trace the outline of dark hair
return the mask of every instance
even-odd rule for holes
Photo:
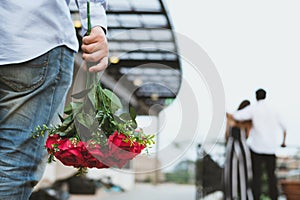
[[[256,99],[258,100],[262,100],[266,98],[266,91],[263,89],[258,89],[256,92]]]
[[[238,108],[238,110],[240,110],[250,105],[250,101],[248,100],[243,100],[240,104]]]

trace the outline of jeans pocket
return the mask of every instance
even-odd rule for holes
[[[32,90],[42,85],[45,80],[47,72],[48,61],[49,57],[49,53],[47,53],[34,59],[26,62],[16,64],[12,64],[1,66],[0,67],[0,83],[5,85],[9,88],[17,92],[21,92],[25,91]]]

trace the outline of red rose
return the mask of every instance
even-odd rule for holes
[[[88,153],[84,155],[84,161],[85,159],[84,166],[84,167],[88,167],[93,168],[91,167],[96,167],[99,161],[94,157],[90,154]]]
[[[117,167],[122,168],[128,161],[132,159],[137,155],[141,153],[145,146],[136,142],[131,142],[129,137],[116,131],[108,137],[108,146],[103,147],[93,141],[85,142],[81,141],[77,142],[76,138],[67,138],[61,139],[59,135],[55,134],[48,137],[46,144],[49,153],[54,154],[54,156],[64,164],[64,165],[78,167],[100,168]],[[55,146],[58,147],[56,151],[54,150]]]
[[[46,141],[45,147],[49,150],[52,151],[54,150],[54,145],[59,143],[58,142],[58,141],[60,137],[58,134],[53,134],[55,135],[49,135]]]
[[[72,138],[71,140],[68,138],[60,140],[59,139],[58,145],[59,151],[58,151],[54,153],[55,157],[59,160],[64,164],[68,166],[80,167],[84,167],[84,162],[85,160],[83,156],[85,154],[87,154],[86,144],[84,142],[80,141],[76,144],[76,139]]]
[[[74,147],[74,143],[73,145],[70,139],[69,141],[69,138],[67,138],[59,140],[58,144],[58,148],[61,150],[63,150],[63,151]]]
[[[113,135],[110,135],[108,139],[109,149],[109,153],[111,154],[115,154],[115,152],[125,151],[129,152],[130,150],[131,143],[128,137],[121,133],[118,133],[116,130]]]
[[[131,141],[129,140],[128,136],[127,136],[122,133],[118,133],[116,130],[113,135],[110,135],[108,139],[108,143],[110,148],[110,151],[111,153],[121,148],[125,150],[129,150],[131,145]]]
[[[93,141],[90,141],[86,143],[81,141],[80,141],[75,145],[78,150],[80,150],[83,160],[81,164],[82,167],[86,167],[93,168],[93,167],[100,168],[108,168],[108,166],[104,165],[101,161],[105,155],[101,151],[101,146],[98,144],[93,144]]]
[[[83,152],[86,152],[87,150],[87,143],[83,142],[84,141],[80,141],[75,145],[73,146],[79,149]]]
[[[103,148],[98,144],[89,144],[87,147],[87,153],[84,157],[86,161],[87,165],[87,167],[105,168],[107,168],[109,167],[102,163],[104,159],[107,155],[105,152],[102,152]]]
[[[145,146],[136,142],[135,141],[130,149],[131,152],[138,154],[142,153],[141,152],[145,147]]]
[[[64,165],[78,167],[82,167],[84,162],[84,159],[81,153],[81,149],[79,148],[72,148],[68,149],[59,151],[54,154],[57,159],[61,161]]]
[[[132,159],[142,151],[145,147],[145,146],[140,144],[136,142],[131,142],[127,136],[123,134],[116,131],[115,131],[113,135],[110,135],[108,140],[109,146],[109,151],[110,159],[105,159],[105,164],[107,164],[110,166],[117,166],[120,168],[124,166],[128,161]]]
[[[130,146],[129,140],[128,139],[124,134],[120,133],[119,134],[116,130],[112,135],[109,136],[108,141],[109,146],[110,150],[109,149],[110,153],[114,153],[117,150],[122,147],[126,147]],[[125,142],[126,138],[128,141],[128,142]]]
[[[88,153],[88,154],[84,156],[85,162],[85,167],[94,168],[92,167],[101,168],[108,168],[108,166],[107,166],[101,162],[98,158],[95,158],[92,154]]]
[[[87,147],[87,150],[89,154],[90,154],[94,157],[101,161],[101,160],[107,156],[108,155],[104,153],[106,152],[102,152],[102,150],[103,148],[98,144],[93,147]]]
[[[98,169],[104,168],[108,168],[110,167],[106,165],[101,162],[98,162],[96,166],[96,168],[100,168]]]

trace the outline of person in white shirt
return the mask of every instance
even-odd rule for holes
[[[264,163],[267,170],[269,195],[272,200],[277,200],[278,194],[277,185],[277,181],[275,173],[276,163],[276,157],[275,153],[277,146],[277,141],[276,139],[278,135],[283,133],[283,140],[281,146],[285,148],[286,130],[286,125],[279,116],[273,109],[268,106],[265,100],[266,96],[266,91],[262,89],[258,89],[256,92],[257,103],[253,105],[249,106],[242,110],[237,111],[232,115],[235,120],[239,121],[252,120],[252,128],[248,140],[248,144],[250,148],[251,154],[253,173],[253,178],[252,189],[255,200],[259,200],[261,193],[261,179],[263,167]]]

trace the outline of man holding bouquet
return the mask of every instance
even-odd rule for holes
[[[74,52],[78,51],[78,42],[68,6],[70,0],[41,0],[37,1],[15,0],[1,0],[0,5],[0,39],[1,43],[0,56],[0,194],[1,200],[23,200],[28,199],[34,186],[40,179],[43,173],[45,163],[42,159],[45,154],[45,137],[31,138],[33,128],[41,124],[50,125],[54,119],[63,107],[65,98],[72,81],[72,77],[74,61]],[[83,60],[99,63],[89,68],[89,72],[96,72],[106,69],[108,61],[108,47],[105,33],[107,25],[105,12],[106,0],[92,0],[90,4],[92,28],[90,35],[83,37],[82,44]],[[77,0],[79,10],[83,27],[82,34],[86,36],[87,28],[87,0]]]

